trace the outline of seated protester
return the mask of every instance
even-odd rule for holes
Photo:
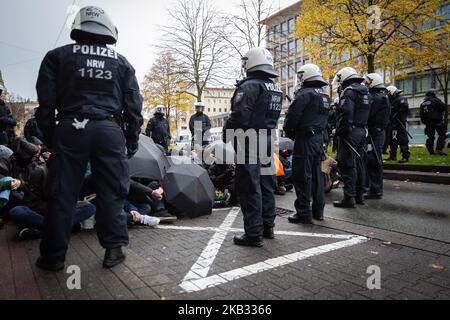
[[[150,215],[159,218],[162,223],[169,223],[177,220],[177,217],[172,215],[167,211],[164,200],[164,191],[161,186],[157,181],[144,181],[144,179],[138,179],[132,178],[130,186],[130,190],[127,199],[130,202],[138,209],[137,211],[144,215]]]
[[[285,149],[279,151],[279,159],[283,166],[284,171],[286,175],[277,177],[277,180],[278,186],[274,193],[277,195],[284,195],[289,191],[293,190],[292,177],[292,152],[289,150]]]
[[[44,217],[47,211],[47,197],[45,193],[45,186],[48,172],[46,164],[39,157],[39,148],[21,138],[20,141],[16,141],[17,152],[12,157],[11,169],[13,177],[20,179],[21,186],[19,190],[23,192],[23,197],[9,213],[10,218],[19,228],[19,240],[35,239],[40,237],[40,231],[43,227]],[[80,202],[75,210],[73,225],[78,228],[81,222],[91,217],[95,214],[95,206],[89,203],[84,202]]]
[[[238,201],[238,196],[235,191],[234,180],[235,174],[235,170],[233,165],[225,164],[220,164],[214,163],[208,167],[208,174],[216,190],[215,207],[224,207],[236,205]]]
[[[129,225],[135,225],[135,224],[153,227],[159,225],[160,221],[160,219],[149,215],[144,215],[139,213],[137,208],[132,204],[130,202],[126,201],[124,206],[124,210],[127,214],[128,222]]]

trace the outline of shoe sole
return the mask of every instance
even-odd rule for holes
[[[314,224],[313,221],[308,222],[304,221],[294,221],[288,220],[289,223],[294,224],[301,224],[308,225],[312,225]]]
[[[43,265],[39,263],[34,264],[40,269],[46,271],[55,272],[62,271],[65,267],[64,263],[62,266],[60,266],[50,267],[46,265]]]
[[[118,260],[113,263],[104,262],[103,264],[103,268],[108,269],[110,269],[124,262],[126,258],[125,256],[123,257],[122,258]]]
[[[258,245],[242,244],[234,242],[235,245],[243,247],[256,248],[261,248],[265,245],[264,244]]]

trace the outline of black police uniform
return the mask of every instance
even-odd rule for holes
[[[1,98],[0,101],[0,145],[9,146],[11,142],[14,138],[14,127],[15,127],[17,123],[15,119],[13,117],[10,110],[3,100]]]
[[[208,144],[208,140],[206,134],[207,131],[211,129],[211,124],[210,120],[208,116],[202,112],[196,112],[195,114],[191,116],[189,123],[189,128],[192,136],[192,140],[193,144],[197,142],[198,141],[202,141],[202,146],[204,146]],[[196,137],[199,132],[195,132],[195,123],[201,123],[201,126],[202,130],[201,132],[202,136],[200,137]]]
[[[143,120],[141,115],[142,101],[134,69],[125,58],[103,44],[88,44],[76,43],[57,48],[47,53],[41,65],[36,86],[40,105],[36,116],[39,126],[43,132],[45,142],[53,151],[49,169],[49,209],[45,219],[45,223],[41,245],[41,257],[50,263],[58,263],[64,261],[71,232],[73,212],[79,196],[87,166],[90,160],[94,180],[96,185],[96,228],[101,245],[107,249],[114,249],[128,244],[127,218],[123,210],[124,200],[128,193],[130,182],[126,148],[129,156],[137,152],[139,135]],[[55,117],[55,108],[58,112]]]
[[[287,136],[295,141],[293,156],[293,179],[297,197],[295,204],[297,215],[301,219],[307,222],[311,221],[313,217],[320,220],[323,220],[323,212],[325,205],[324,180],[321,168],[321,164],[324,154],[324,132],[327,128],[331,102],[329,97],[321,88],[323,84],[313,86],[305,83],[303,87],[299,90],[286,115],[285,123],[283,128]],[[313,201],[311,207],[311,197]]]
[[[162,146],[166,151],[168,148],[168,141],[170,138],[170,131],[169,124],[162,114],[156,113],[148,123],[146,130],[146,135],[152,138],[155,143]]]
[[[336,110],[336,116],[337,122],[336,135],[338,138],[338,143],[337,156],[338,166],[344,185],[344,199],[354,199],[356,196],[361,202],[365,189],[365,166],[364,162],[366,143],[366,130],[370,109],[370,97],[367,87],[359,83],[353,83],[346,86],[344,82],[344,87],[340,99],[340,103]],[[358,152],[359,156],[354,152]]]
[[[398,146],[400,146],[400,151],[404,160],[408,160],[410,158],[409,145],[409,140],[407,130],[406,132],[407,121],[409,110],[409,105],[407,99],[399,94],[394,97],[390,97],[391,107],[392,107],[390,121],[391,128],[390,149],[390,160],[396,160],[397,156]]]
[[[391,108],[387,89],[383,88],[371,88],[369,91],[371,95],[371,100],[370,113],[368,123],[369,136],[367,142],[372,147],[368,149],[366,162],[368,183],[369,191],[369,195],[374,195],[381,196],[383,192],[383,164],[382,155],[386,134],[386,129],[388,125],[391,112]]]
[[[445,146],[446,132],[446,127],[444,121],[444,114],[446,106],[440,99],[434,96],[427,96],[423,102],[420,107],[420,116],[422,121],[426,126],[425,130],[425,134],[428,138],[426,142],[426,146],[430,154],[435,154],[434,144],[435,142],[435,134],[437,131],[438,137],[436,148],[436,153],[442,153]]]
[[[267,154],[272,148],[272,141],[271,130],[276,128],[282,107],[283,94],[279,87],[270,79],[262,75],[257,76],[250,73],[248,77],[237,84],[237,88],[232,99],[231,114],[224,127],[224,137],[228,142],[230,138],[225,131],[241,129],[245,132],[254,129],[258,134],[258,146],[261,139],[267,139],[267,149],[262,151],[271,159],[273,154]],[[235,147],[238,158],[245,152],[245,164],[240,163],[236,164],[236,173],[235,178],[236,190],[239,194],[241,207],[244,217],[245,235],[252,239],[260,238],[266,230],[273,228],[276,216],[274,191],[276,187],[276,178],[274,172],[261,174],[262,167],[271,167],[271,161],[262,164],[257,150],[250,147],[248,143],[243,146],[237,142]],[[259,131],[263,129],[267,130],[267,136],[260,136],[265,133]]]
[[[41,141],[45,140],[42,132],[39,127],[35,117],[31,117],[26,123],[24,129],[24,137],[29,141],[30,141],[35,137]]]

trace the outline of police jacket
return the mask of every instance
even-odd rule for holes
[[[271,130],[276,128],[282,107],[283,96],[282,89],[270,79],[265,77],[253,77],[251,76],[238,83],[231,102],[231,114],[224,127],[225,130],[230,129],[243,129],[244,131],[250,129],[260,130],[262,129]]]
[[[390,121],[393,129],[402,129],[403,126],[406,126],[409,110],[409,105],[407,99],[401,95],[398,95],[390,99],[392,108],[391,113]],[[401,123],[402,125],[399,124]]]
[[[391,111],[391,107],[388,95],[387,89],[383,88],[373,88],[369,90],[371,97],[371,102],[370,113],[368,121],[369,134],[376,135],[383,132],[386,128],[389,122]]]
[[[166,146],[168,141],[170,138],[170,133],[169,124],[162,114],[155,114],[155,116],[149,120],[146,130],[146,135],[154,140],[155,143]]]
[[[202,126],[202,134],[211,129],[211,125],[209,117],[202,112],[198,112],[191,116],[189,123],[189,128],[193,138],[195,133],[194,131],[196,122],[200,122]]]
[[[320,87],[302,87],[297,93],[287,112],[283,129],[288,137],[294,140],[305,137],[309,137],[315,134],[323,134],[323,132],[327,127],[331,104],[330,98]]]
[[[358,127],[362,128],[367,126],[370,110],[370,96],[367,87],[358,83],[353,83],[346,87],[341,94],[340,102],[336,109],[336,135],[345,137],[349,135],[354,127]]]
[[[38,98],[40,105],[36,115],[37,121],[44,135],[44,141],[48,146],[52,139],[56,118],[54,110],[58,111],[57,119],[85,118],[95,120],[109,119],[113,117],[121,122],[124,128],[128,146],[136,146],[143,121],[141,114],[142,106],[142,99],[134,69],[126,59],[104,44],[90,44],[76,43],[57,48],[47,53],[42,62],[40,69],[36,86]]]
[[[439,98],[435,97],[426,97],[424,102],[420,105],[420,115],[422,122],[426,125],[435,124],[439,124],[443,122],[444,118],[443,114],[444,114],[446,106]]]
[[[0,99],[0,131],[3,131],[9,128],[15,127],[17,123],[16,121],[13,117],[10,110],[3,100]]]

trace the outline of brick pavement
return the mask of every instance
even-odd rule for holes
[[[15,241],[17,229],[9,223],[0,232],[0,299],[153,299],[236,299],[243,300],[268,299],[450,299],[450,256],[439,249],[439,242],[432,242],[415,249],[415,243],[421,243],[420,239],[411,238],[408,245],[372,239],[353,245],[311,256],[260,272],[256,272],[241,278],[193,292],[186,292],[180,285],[227,215],[229,210],[214,211],[212,216],[189,220],[180,220],[175,225],[179,230],[169,226],[156,229],[146,228],[130,228],[130,246],[126,249],[127,257],[126,263],[111,270],[104,270],[101,265],[104,252],[98,243],[95,232],[87,231],[73,236],[66,265],[78,265],[81,269],[82,290],[69,290],[66,285],[68,274],[64,272],[54,273],[44,272],[33,266],[38,254],[38,241],[20,242]],[[207,275],[226,274],[231,270],[242,270],[257,263],[296,252],[309,252],[348,240],[320,237],[293,235],[288,233],[301,233],[335,234],[345,237],[347,233],[367,234],[358,226],[344,225],[340,227],[328,221],[319,226],[299,226],[289,224],[284,216],[277,219],[277,230],[287,231],[288,235],[277,235],[277,240],[267,241],[264,249],[253,249],[237,247],[232,244],[232,238],[242,226],[242,217],[239,213],[219,249]],[[381,268],[381,290],[368,290],[366,284],[367,278],[366,269],[374,264]],[[443,248],[448,244],[441,244]]]

